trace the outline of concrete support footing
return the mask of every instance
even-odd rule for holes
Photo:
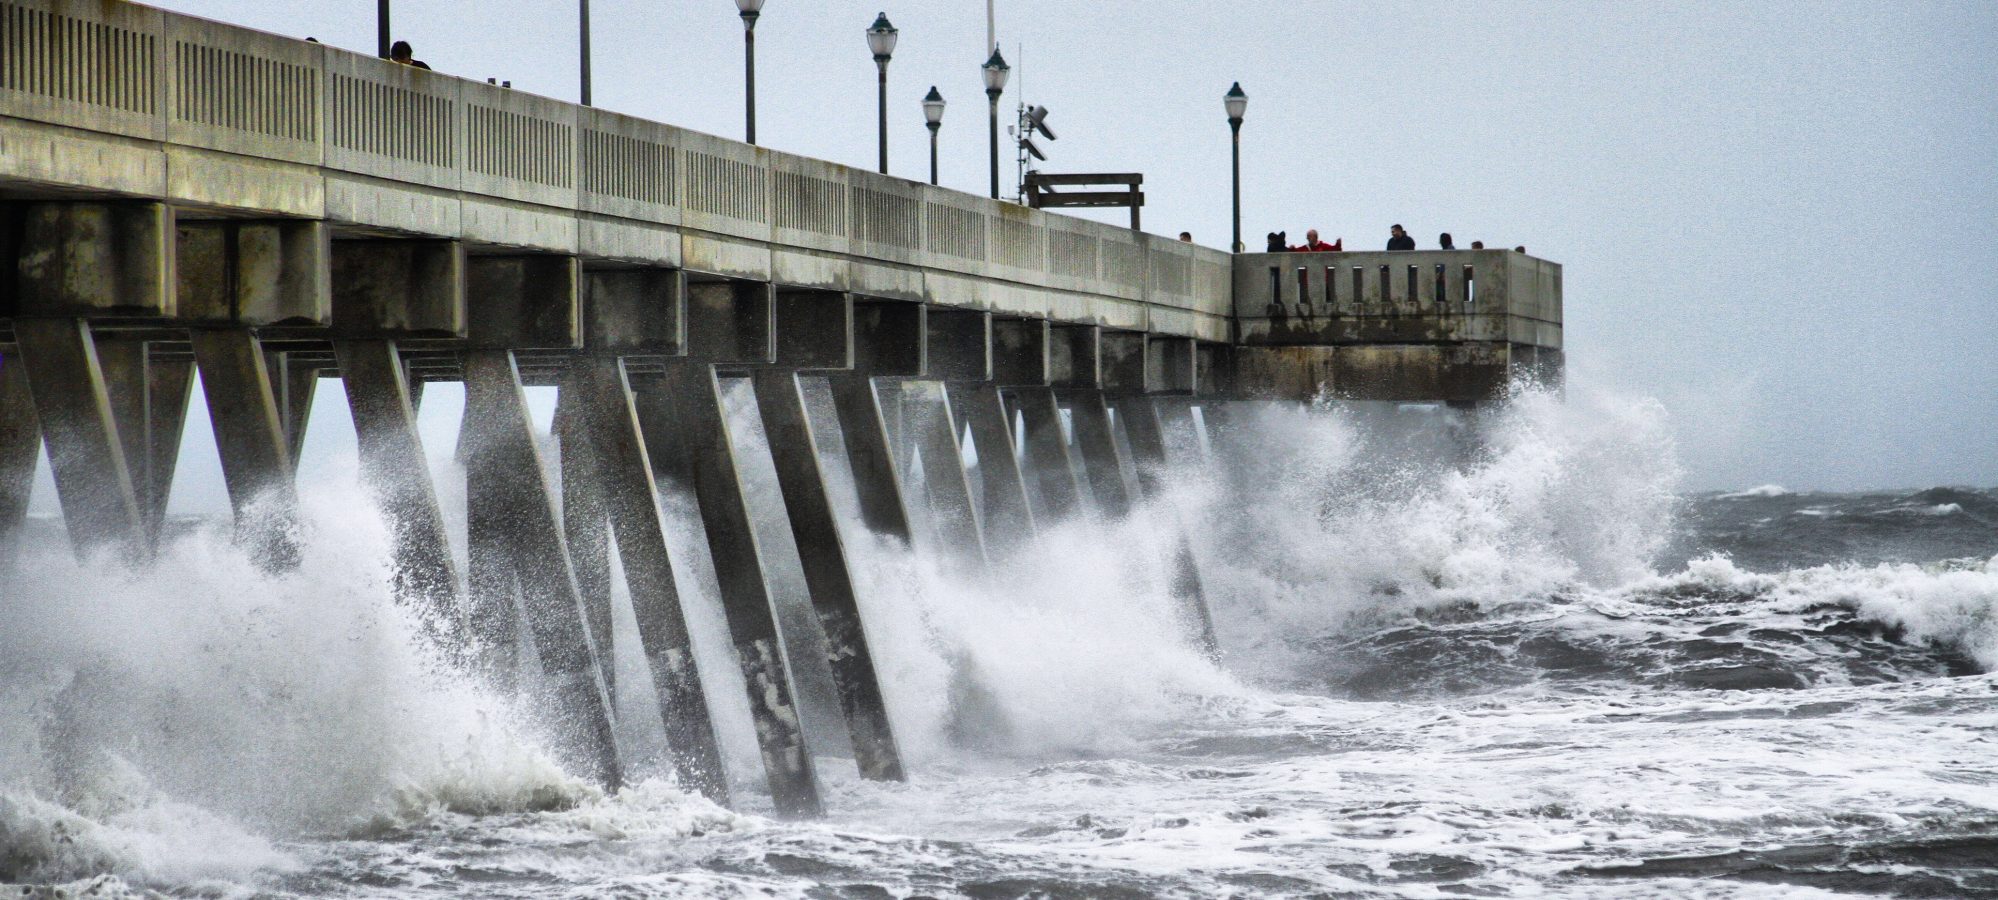
[[[489,507],[478,513],[512,540],[506,560],[523,595],[523,610],[551,695],[547,718],[565,747],[569,763],[577,772],[611,788],[623,783],[616,751],[610,701],[600,673],[599,643],[589,629],[553,497],[550,492],[512,351],[468,351],[462,355],[466,389],[465,441],[467,481],[482,488],[467,499]]]
[[[742,487],[718,379],[711,364],[700,361],[669,362],[659,388],[669,399],[688,465],[712,556],[723,607],[738,662],[745,681],[761,755],[777,814],[805,818],[822,814],[822,803],[796,704],[794,687],[781,647],[775,615],[764,576],[760,549]]]
[[[265,570],[288,570],[298,566],[298,503],[292,465],[279,408],[259,340],[248,328],[193,331],[192,342],[236,523],[238,539]]]
[[[873,659],[863,628],[848,559],[819,460],[818,449],[796,373],[787,370],[759,369],[752,376],[759,409],[812,604],[827,642],[827,658],[861,776],[875,780],[903,780],[902,760],[887,716]]]
[[[418,604],[435,635],[445,638],[447,648],[465,643],[458,577],[443,518],[416,423],[411,393],[395,343],[385,340],[336,341],[335,350],[358,439],[361,473],[389,526],[393,542],[395,590],[402,602]]]
[[[46,319],[17,319],[14,323],[16,338],[47,447],[59,496],[73,545],[82,556],[113,549],[132,562],[146,557],[146,531],[89,327],[83,319]]]
[[[614,535],[636,619],[640,646],[649,666],[679,784],[723,805],[730,804],[728,784],[671,563],[659,510],[650,453],[640,428],[633,394],[622,363],[614,357],[586,357],[576,361],[562,389],[561,417],[565,520],[573,538],[578,517],[594,523],[592,530]],[[607,582],[603,614],[602,647],[610,647]]]

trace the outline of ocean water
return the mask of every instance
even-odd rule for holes
[[[1771,484],[1718,495],[1682,492],[1669,423],[1653,403],[1574,391],[1565,403],[1531,395],[1481,420],[1482,443],[1434,411],[1274,406],[1241,410],[1169,475],[1167,496],[1123,521],[1056,522],[980,575],[945,547],[856,544],[863,610],[911,777],[899,785],[864,782],[837,752],[837,724],[807,709],[830,814],[804,823],[771,817],[686,499],[668,496],[671,537],[740,808],[731,812],[680,791],[663,772],[656,708],[623,696],[619,740],[639,777],[610,796],[563,773],[530,711],[446,666],[387,592],[386,533],[356,496],[350,464],[307,479],[304,566],[285,578],[260,575],[216,523],[188,523],[143,574],[76,564],[49,522],[0,586],[0,881],[39,895],[452,897],[1998,897],[1998,562],[1998,489],[1938,488],[1858,495],[1793,493]],[[1170,595],[1171,554],[1180,528],[1191,537],[1223,652],[1212,662],[1190,645]]]

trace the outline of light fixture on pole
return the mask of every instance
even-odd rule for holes
[[[882,11],[866,33],[867,41],[878,69],[879,170],[883,175],[888,172],[887,80],[888,65],[898,39],[898,32]]]
[[[744,24],[745,32],[746,127],[746,143],[756,144],[756,108],[754,30],[765,0],[735,0]]]
[[[378,57],[385,59],[390,58],[392,46],[391,21],[391,0],[378,0]]]
[[[589,0],[579,0],[580,95],[580,106],[592,106],[592,78],[590,9]]]
[[[934,185],[938,184],[938,136],[946,104],[944,99],[936,87],[932,86],[922,102],[927,127],[930,133],[930,183]]]
[[[990,153],[990,195],[994,200],[1000,196],[999,179],[999,149],[998,103],[1010,74],[1010,69],[999,50],[995,48],[990,58],[983,66],[984,81],[989,101]]]
[[[1224,96],[1224,104],[1232,134],[1232,190],[1233,234],[1232,253],[1242,253],[1245,248],[1242,240],[1240,142],[1240,132],[1248,99],[1237,81]]]

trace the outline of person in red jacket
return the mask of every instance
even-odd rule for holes
[[[1320,238],[1319,232],[1314,228],[1307,231],[1305,244],[1291,249],[1297,252],[1337,252],[1343,250],[1343,238],[1331,244],[1323,242]]]

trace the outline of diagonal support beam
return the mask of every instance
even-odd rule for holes
[[[796,373],[784,370],[758,369],[751,375],[758,405],[812,603],[827,641],[828,662],[862,776],[874,780],[904,780],[903,763],[887,716],[872,655],[865,636],[843,540],[819,462],[819,453]]]
[[[387,340],[339,340],[333,345],[358,436],[361,472],[390,528],[393,542],[395,591],[404,602],[418,604],[435,635],[463,635],[463,627],[458,577],[439,503],[417,427],[412,394],[395,342]]]
[[[761,551],[745,497],[719,383],[713,365],[703,360],[668,362],[659,389],[670,401],[671,411],[687,461],[714,564],[724,612],[745,683],[760,750],[775,809],[783,816],[806,817],[822,815],[822,804],[795,699],[796,693],[783,655],[775,615],[762,567]]]
[[[17,319],[13,326],[46,445],[72,544],[82,557],[112,549],[131,562],[146,557],[146,531],[91,332],[83,319],[55,318],[47,319]]]
[[[993,549],[1011,549],[1036,534],[1036,525],[1029,502],[1011,420],[996,386],[989,382],[947,384],[945,389],[951,408],[968,426],[977,451],[983,494],[983,532]]]
[[[607,525],[617,544],[636,619],[641,647],[648,662],[680,784],[726,806],[730,801],[726,776],[672,568],[659,509],[649,449],[640,428],[633,395],[623,364],[615,357],[578,358],[563,389],[562,414],[567,415],[562,447],[566,522],[577,514]],[[570,488],[594,485],[588,492],[595,509],[571,507]],[[603,634],[610,634],[606,614]]]
[[[950,552],[980,568],[989,565],[985,542],[963,463],[959,428],[943,384],[929,381],[913,381],[902,384],[907,426],[917,434],[911,435],[920,448],[924,465],[924,479],[941,540]]]
[[[1161,502],[1164,494],[1161,477],[1169,461],[1166,441],[1157,401],[1145,396],[1125,396],[1117,400],[1118,416],[1132,450],[1141,494],[1148,502]],[[1211,659],[1219,655],[1210,611],[1185,527],[1174,512],[1175,537],[1172,592],[1181,605],[1181,614],[1189,633]]]
[[[876,382],[865,374],[843,373],[830,376],[828,380],[854,481],[862,523],[871,531],[900,540],[905,546],[912,544],[912,530],[897,458],[890,440],[887,423]]]
[[[42,441],[40,426],[29,389],[26,370],[16,349],[8,347],[0,350],[0,570],[4,570],[17,557]]]
[[[1075,516],[1080,508],[1081,488],[1076,476],[1070,445],[1064,433],[1060,408],[1050,388],[1020,388],[1009,391],[1014,406],[1022,417],[1025,428],[1026,456],[1042,507],[1035,510],[1036,519],[1044,524]]]
[[[524,615],[552,695],[547,717],[565,746],[567,762],[585,776],[611,788],[623,783],[609,698],[601,674],[599,642],[590,630],[550,489],[512,351],[482,350],[463,353],[466,396],[466,480],[492,488],[478,499],[496,505],[513,541],[507,563],[523,594]]]
[[[292,465],[281,417],[259,339],[248,328],[193,331],[192,341],[239,537],[262,567],[272,571],[292,570],[300,563],[297,539],[298,503]]]
[[[1102,392],[1093,390],[1074,393],[1071,405],[1071,418],[1083,459],[1092,495],[1103,514],[1113,518],[1121,518],[1129,514],[1132,505],[1130,493],[1122,471],[1122,453],[1116,443],[1107,405]]]

